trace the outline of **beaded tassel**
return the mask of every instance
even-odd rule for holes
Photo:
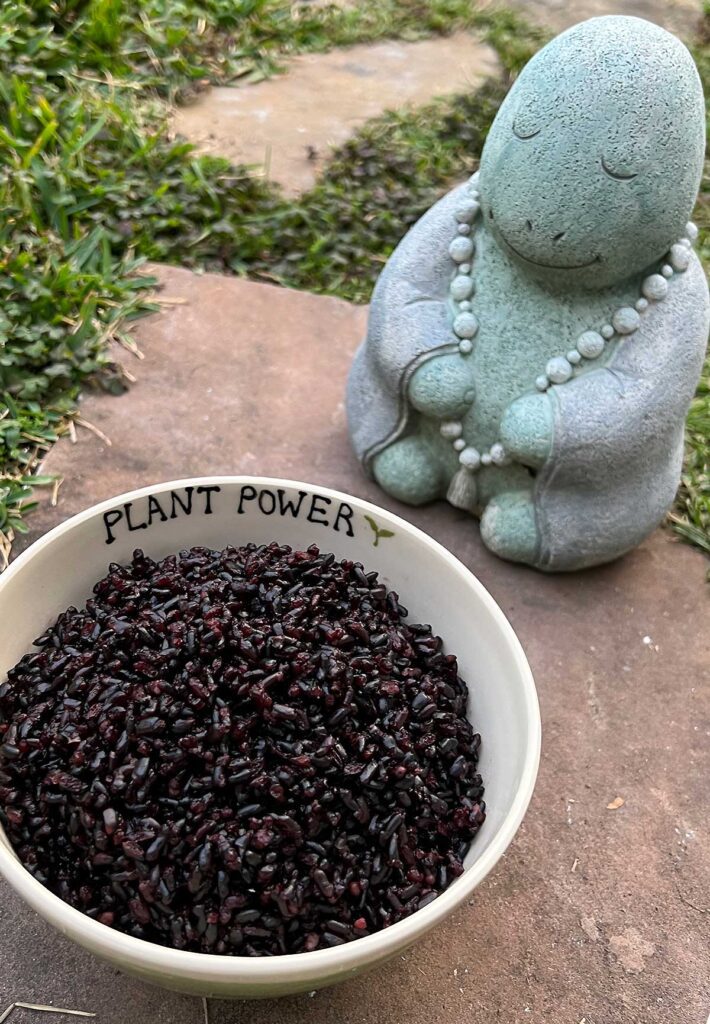
[[[471,470],[461,467],[451,479],[447,495],[448,502],[455,507],[471,513],[475,512],[477,501],[477,487],[475,475]]]

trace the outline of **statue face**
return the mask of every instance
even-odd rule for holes
[[[558,287],[599,288],[619,282],[661,259],[672,243],[682,237],[699,189],[705,149],[705,110],[699,77],[687,48],[666,31],[640,19],[612,15],[583,22],[553,40],[529,62],[502,105],[490,131],[481,159],[480,180],[483,216],[502,248],[529,272]]]

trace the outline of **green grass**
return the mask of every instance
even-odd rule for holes
[[[413,39],[469,28],[481,28],[489,32],[492,43],[504,53],[508,66],[519,69],[529,55],[529,31],[520,32],[522,21],[513,14],[480,9],[470,0],[360,0],[342,7],[280,0],[92,0],[27,0],[4,3],[0,23],[0,47],[14,63],[13,70],[58,81],[71,77],[90,75],[151,89],[172,99],[181,98],[208,82],[230,82],[240,78],[259,79],[280,69],[286,56],[303,51],[320,51],[386,37]]]
[[[681,486],[676,501],[676,505],[670,516],[671,521],[681,537],[710,554],[710,361],[710,357],[706,362],[704,372],[696,395],[691,406],[686,428],[686,456]]]
[[[292,287],[326,292],[365,303],[386,259],[407,230],[454,182],[475,170],[489,126],[507,90],[502,82],[490,81],[472,94],[437,101],[415,110],[386,114],[369,122],[334,153],[316,187],[293,204],[268,255],[268,270],[280,281]]]
[[[79,389],[98,385],[118,392],[127,383],[110,356],[110,342],[126,340],[126,323],[146,310],[147,280],[135,274],[144,259],[241,274],[365,302],[386,258],[407,229],[453,181],[475,167],[491,121],[514,74],[545,38],[512,13],[475,8],[469,0],[363,0],[345,9],[286,3],[281,0],[145,0],[35,0],[0,5],[0,273],[0,480],[0,558],[32,507],[32,487],[50,482],[35,475],[39,459],[74,415]],[[274,74],[287,54],[389,36],[411,38],[472,27],[484,33],[500,54],[505,76],[474,93],[374,119],[331,156],[315,189],[293,201],[263,179],[222,159],[197,155],[189,144],[168,137],[166,102],[184,99],[205,83]],[[707,381],[693,408],[688,432],[689,456],[676,512],[677,528],[686,539],[710,548],[707,439],[710,402]],[[710,256],[706,181],[700,207],[701,251]],[[696,51],[704,78],[710,85],[710,46],[702,39]]]
[[[696,395],[691,405],[686,427],[686,455],[681,484],[674,508],[669,517],[675,529],[682,538],[710,554],[710,355],[709,351]],[[706,159],[705,170],[695,217],[700,228],[699,251],[707,272],[710,268],[710,159]],[[693,52],[704,86],[706,97],[710,96],[710,1],[705,0],[702,28]],[[710,138],[710,115],[708,121],[708,135]]]

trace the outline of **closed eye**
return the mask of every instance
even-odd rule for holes
[[[522,140],[526,140],[534,137],[540,133],[541,129],[525,132],[522,131],[517,128],[515,123],[513,123],[512,130],[516,137]]]
[[[628,181],[637,177],[638,173],[623,174],[613,171],[607,165],[603,156],[601,157],[601,164],[603,169],[609,177],[615,180],[624,181]]]

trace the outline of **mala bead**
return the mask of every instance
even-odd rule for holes
[[[565,357],[555,357],[549,360],[546,367],[546,374],[550,381],[555,384],[562,384],[571,378],[573,371],[573,367]]]
[[[643,280],[642,287],[642,293],[648,300],[655,301],[660,301],[667,295],[668,289],[668,282],[665,277],[660,274],[653,274]]]
[[[478,330],[478,321],[474,314],[470,312],[463,312],[456,317],[453,324],[453,332],[460,338],[470,339],[475,336]]]
[[[474,291],[474,285],[472,279],[468,276],[462,274],[455,277],[450,286],[450,292],[453,299],[457,301],[468,300]]]
[[[604,350],[605,344],[604,337],[600,333],[593,331],[586,331],[578,338],[576,347],[583,357],[589,359],[594,359],[600,356]]]
[[[669,260],[674,270],[682,273],[689,267],[691,258],[691,250],[679,243],[675,243],[671,248],[669,256]]]
[[[462,236],[457,236],[451,243],[449,247],[449,253],[452,259],[458,263],[462,263],[471,258],[474,250],[473,242],[471,238]]]
[[[490,446],[490,456],[492,461],[495,465],[502,466],[506,464],[507,460],[507,455],[503,446],[499,441]]]
[[[476,470],[480,465],[482,460],[479,451],[474,447],[470,446],[465,448],[460,452],[459,459],[460,464],[467,469],[472,470]]]
[[[461,436],[463,429],[461,422],[455,421],[441,423],[440,430],[440,434],[447,439],[453,440]]]
[[[637,311],[631,307],[623,307],[616,311],[612,319],[612,324],[616,332],[622,335],[628,335],[634,333],[640,325],[640,317]]]
[[[468,224],[471,224],[477,215],[480,209],[479,203],[472,197],[461,200],[455,211],[455,216],[457,221]]]

